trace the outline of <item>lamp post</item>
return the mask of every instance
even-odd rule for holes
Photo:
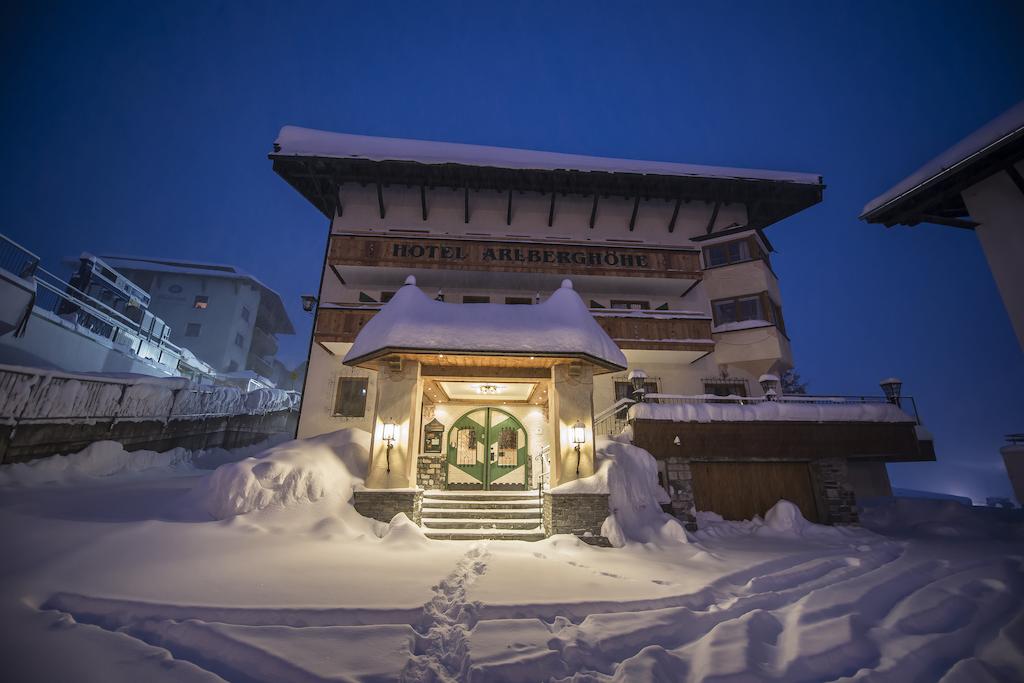
[[[302,295],[301,298],[303,311],[308,312],[312,312],[318,302],[317,297],[308,294],[306,295]]]
[[[396,426],[392,421],[387,421],[383,424],[382,431],[382,438],[386,443],[386,472],[390,474],[390,454],[395,438]]]
[[[575,446],[575,450],[577,454],[577,461],[576,474],[578,478],[580,472],[581,450],[582,445],[585,441],[585,425],[579,419],[572,428],[572,441]]]
[[[774,400],[778,393],[778,389],[780,382],[779,376],[772,374],[764,374],[760,376],[758,381],[767,400]]]
[[[644,402],[646,394],[645,380],[648,378],[644,370],[636,369],[629,371],[628,378],[632,385],[632,393],[633,397],[636,402]]]
[[[881,381],[880,386],[889,402],[900,408],[900,398],[902,382],[899,378],[891,377]]]

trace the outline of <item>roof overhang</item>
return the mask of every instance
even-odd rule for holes
[[[328,218],[332,219],[343,211],[339,191],[344,183],[417,186],[428,188],[440,187],[462,189],[572,194],[570,195],[656,198],[672,201],[702,201],[727,204],[740,203],[747,207],[750,228],[763,228],[820,202],[825,186],[820,182],[796,182],[788,180],[723,177],[556,169],[506,168],[449,163],[430,164],[412,161],[388,161],[289,154],[270,153],[274,170]]]
[[[1004,115],[1010,117],[1010,125],[991,133],[973,149],[968,149],[947,159],[942,158],[979,135],[984,136],[988,127],[979,130],[896,186],[867,205],[859,218],[870,223],[882,223],[888,228],[898,224],[912,226],[922,223],[932,223],[973,230],[978,225],[972,219],[960,193],[998,172],[1008,172],[1024,193],[1024,181],[1014,167],[1024,159],[1024,125],[1019,124],[1018,119],[1024,112],[1024,105],[1019,105]]]

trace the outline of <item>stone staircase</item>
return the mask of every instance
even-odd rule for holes
[[[536,491],[493,492],[485,491],[447,491],[431,490],[425,492],[422,501],[422,523],[425,534],[428,538],[444,540],[477,540],[481,539],[537,541],[545,538],[543,526],[541,502]]]

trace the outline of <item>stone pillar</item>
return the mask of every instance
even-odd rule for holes
[[[416,455],[423,388],[419,362],[403,360],[399,369],[383,362],[378,373],[377,391],[371,445],[371,458],[366,484],[367,489],[415,488],[416,484]],[[395,436],[389,454],[388,445],[382,437],[385,422],[392,422],[396,425]]]
[[[697,525],[690,464],[688,460],[680,457],[671,457],[666,460],[667,482],[671,500],[672,514],[683,522],[686,529],[690,531],[697,531]]]
[[[575,479],[589,476],[594,473],[593,387],[593,374],[591,365],[575,364],[560,364],[552,367],[552,385],[549,414],[552,438],[551,445],[551,483],[553,487]],[[572,427],[579,421],[585,425],[586,437],[578,455],[572,439]]]
[[[849,481],[847,463],[844,458],[824,458],[812,462],[810,467],[822,516],[821,522],[832,525],[855,524],[859,521],[855,507],[856,503],[855,494]]]
[[[447,458],[445,453],[422,453],[417,456],[417,485],[426,490],[445,490],[447,482]]]

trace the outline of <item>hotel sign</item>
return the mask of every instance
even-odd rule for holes
[[[534,272],[644,277],[649,276],[692,279],[699,279],[700,267],[697,252],[692,250],[646,249],[613,246],[565,245],[507,242],[332,235],[329,253],[329,264],[337,266],[349,265],[513,272]]]

